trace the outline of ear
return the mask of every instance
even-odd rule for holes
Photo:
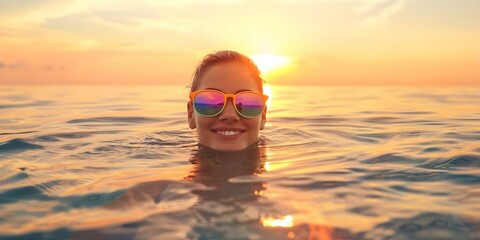
[[[266,122],[266,117],[267,107],[266,105],[262,113],[261,118],[260,130],[263,130],[265,126]]]
[[[194,116],[194,109],[190,100],[187,104],[187,108],[188,120],[189,126],[191,129],[195,129],[196,127]]]

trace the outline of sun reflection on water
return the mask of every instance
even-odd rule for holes
[[[271,170],[270,162],[265,162],[263,166],[265,170],[266,172],[267,170],[267,172]]]
[[[272,87],[271,85],[267,84],[266,83],[263,87],[263,93],[268,96],[268,99],[266,103],[267,106],[267,110],[270,109],[272,100],[273,100]]]
[[[262,219],[262,223],[264,227],[292,227],[293,225],[293,217],[290,215],[286,215],[285,217],[281,218],[277,218],[269,217]]]

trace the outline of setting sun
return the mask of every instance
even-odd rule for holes
[[[278,69],[280,69],[287,66],[291,63],[291,59],[287,57],[278,55],[268,54],[255,54],[251,56],[250,57],[258,67],[262,74],[262,75],[266,75]]]

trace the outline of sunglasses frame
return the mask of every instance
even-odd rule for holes
[[[228,102],[228,99],[231,98],[232,100],[232,104],[236,112],[241,116],[245,118],[254,118],[260,115],[261,113],[255,116],[246,116],[241,113],[237,108],[235,102],[236,98],[239,94],[252,93],[260,96],[263,100],[263,106],[262,113],[265,108],[266,104],[267,99],[268,101],[268,96],[256,91],[242,91],[235,94],[227,94],[217,90],[209,89],[204,89],[206,90],[202,90],[191,92],[190,91],[189,97],[195,111],[198,114],[205,117],[214,117],[222,113],[224,110]],[[224,103],[222,109],[217,113],[213,115],[204,115],[197,111],[194,100],[197,94],[202,93],[204,92],[214,92],[221,93],[224,97]]]

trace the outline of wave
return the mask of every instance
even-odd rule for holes
[[[457,168],[472,167],[476,168],[480,167],[480,156],[478,155],[458,155],[460,156],[455,156],[441,162],[437,162],[423,166],[426,168],[435,169],[452,169]]]
[[[399,163],[408,164],[419,163],[425,161],[422,159],[417,159],[409,157],[398,155],[399,154],[387,153],[389,154],[385,154],[371,158],[364,160],[360,161],[363,163],[370,164],[375,164],[394,163]]]
[[[50,105],[55,102],[51,101],[36,101],[34,102],[27,103],[15,104],[0,104],[0,109],[7,108],[15,108],[30,107],[41,106]]]
[[[67,121],[67,123],[142,123],[157,122],[161,120],[157,118],[137,117],[95,117],[91,118],[75,119]]]
[[[44,147],[40,145],[30,143],[23,139],[19,138],[14,138],[16,139],[12,139],[5,142],[0,143],[0,153],[2,153],[14,151],[22,151],[39,149],[43,149]]]
[[[55,133],[41,136],[34,138],[35,141],[48,142],[56,142],[61,140],[58,140],[62,138],[69,139],[76,139],[89,137],[93,135],[108,134],[116,134],[125,131],[87,131],[83,132],[75,132]]]
[[[16,132],[4,133],[0,133],[0,137],[2,135],[10,135],[23,134],[34,133],[38,131],[24,131],[22,132]]]

